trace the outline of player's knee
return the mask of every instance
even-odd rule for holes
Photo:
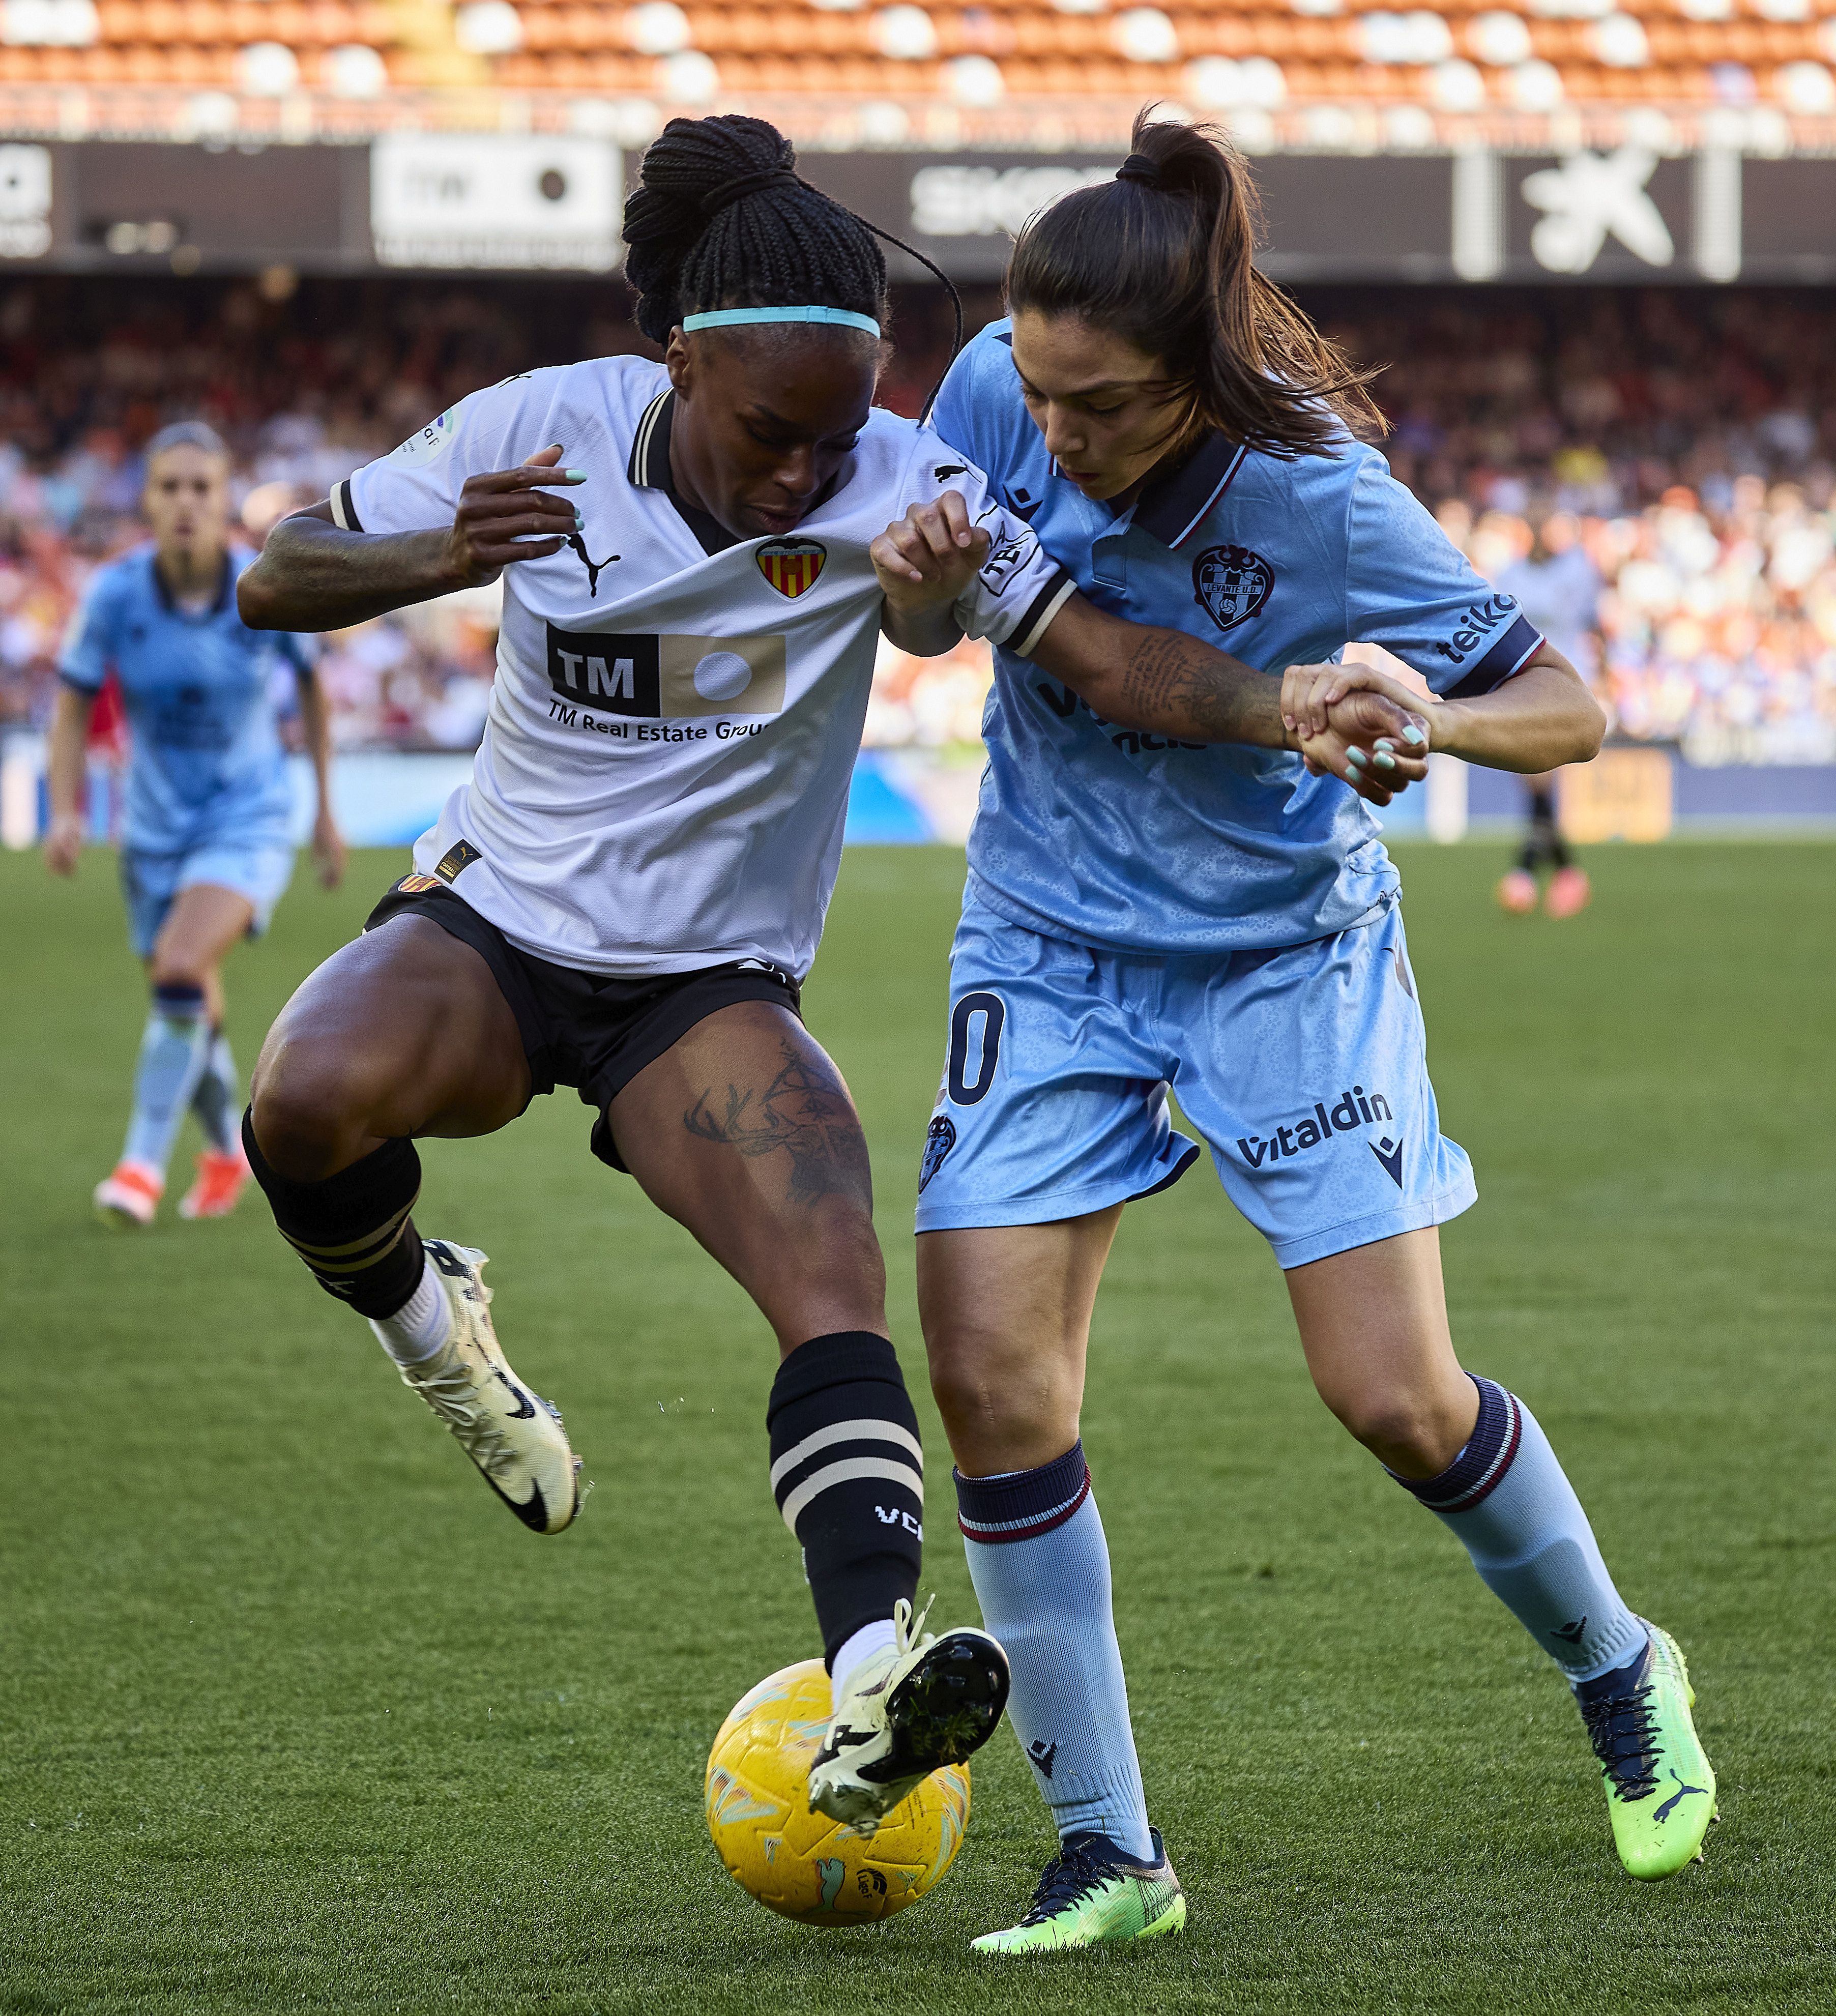
[[[1453,1461],[1466,1438],[1460,1423],[1427,1396],[1375,1388],[1322,1396],[1352,1437],[1389,1468],[1416,1478],[1438,1475]]]
[[[1053,1410],[1049,1384],[1038,1377],[1039,1369],[1014,1366],[1012,1341],[998,1333],[974,1327],[927,1327],[926,1338],[931,1391],[953,1445],[967,1440],[1029,1435]]]
[[[198,956],[193,949],[181,945],[157,945],[149,963],[149,983],[155,990],[205,990],[210,977],[209,963]]]
[[[351,1161],[353,1145],[366,1138],[381,1088],[369,1082],[373,1075],[345,1044],[277,1030],[261,1055],[252,1080],[251,1103],[254,1132],[263,1154],[276,1171],[297,1181],[319,1181]]]

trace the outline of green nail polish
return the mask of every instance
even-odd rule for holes
[[[1394,758],[1387,753],[1380,751],[1375,758],[1377,767],[1385,769],[1394,769],[1395,765]]]
[[[586,473],[578,470],[569,469],[563,472],[566,479],[571,482],[584,482],[586,479]]]
[[[1410,723],[1403,730],[1404,739],[1413,744],[1420,744],[1426,740],[1421,729]]]
[[[584,531],[585,528],[584,516],[577,510],[574,514],[574,525],[576,531]]]

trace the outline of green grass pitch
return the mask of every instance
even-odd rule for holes
[[[428,1145],[423,1228],[488,1248],[512,1359],[564,1409],[596,1489],[573,1532],[537,1541],[502,1512],[354,1320],[313,1289],[252,1197],[234,1221],[111,1239],[89,1219],[86,1193],[117,1153],[142,1006],[106,861],[56,886],[31,858],[0,859],[0,1244],[5,1432],[0,1526],[0,2012],[876,2012],[1822,2011],[1836,2003],[1836,1816],[1831,1687],[1836,1546],[1831,1352],[1836,848],[1691,844],[1594,853],[1595,907],[1571,923],[1503,919],[1488,900],[1499,849],[1401,850],[1444,1124],[1474,1155],[1482,1200],[1444,1239],[1455,1330],[1465,1360],[1523,1391],[1564,1456],[1629,1600],[1672,1627],[1690,1654],[1724,1814],[1705,1865],[1652,1888],[1620,1874],[1579,1723],[1559,1682],[1445,1535],[1334,1427],[1310,1393],[1275,1269],[1203,1168],[1129,1215],[1099,1310],[1087,1416],[1150,1800],[1190,1892],[1190,1932],[1154,1949],[995,1968],[964,1947],[1021,1906],[1048,1842],[1016,1745],[1003,1734],[978,1765],[968,1844],[936,1896],[875,1932],[823,1933],[773,1920],[724,1877],[704,1834],[699,1781],[713,1729],[753,1679],[814,1649],[808,1598],[766,1488],[762,1415],[772,1355],[763,1323],[688,1238],[587,1155],[588,1112],[560,1093],[492,1141]],[[974,1616],[913,1314],[909,1210],[934,1085],[959,856],[898,851],[850,854],[807,1008],[856,1090],[874,1144],[896,1331],[931,1439],[931,1580],[944,1617]],[[334,899],[300,877],[271,938],[232,962],[232,1031],[245,1070],[290,985],[351,932],[396,862],[369,856]]]

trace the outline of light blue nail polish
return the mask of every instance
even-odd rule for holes
[[[576,531],[584,531],[585,528],[584,516],[577,510],[574,514],[574,525]]]
[[[583,482],[586,480],[586,473],[578,470],[570,469],[562,472],[568,481],[576,483]]]
[[[1406,726],[1403,731],[1404,739],[1411,743],[1418,745],[1423,743],[1426,739],[1422,730],[1412,723]]]
[[[1386,769],[1392,769],[1395,768],[1395,758],[1388,753],[1380,751],[1377,755],[1375,760],[1377,767]]]
[[[1356,747],[1348,749],[1346,759],[1349,766],[1361,767],[1366,760],[1364,752]]]

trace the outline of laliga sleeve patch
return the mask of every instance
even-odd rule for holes
[[[386,458],[388,463],[399,467],[424,467],[438,460],[446,452],[455,434],[457,407],[447,410],[400,445]]]
[[[1204,549],[1193,561],[1193,578],[1196,600],[1208,610],[1221,629],[1227,630],[1257,615],[1268,602],[1273,587],[1273,571],[1266,560],[1252,550],[1231,544]]]
[[[826,548],[815,539],[794,539],[769,541],[761,545],[756,556],[758,567],[767,582],[778,592],[789,599],[796,599],[813,586],[823,571],[827,556]]]
[[[977,522],[990,535],[990,550],[979,574],[988,593],[999,599],[1036,551],[1037,542],[1029,527],[1010,521],[997,507],[990,507]]]

